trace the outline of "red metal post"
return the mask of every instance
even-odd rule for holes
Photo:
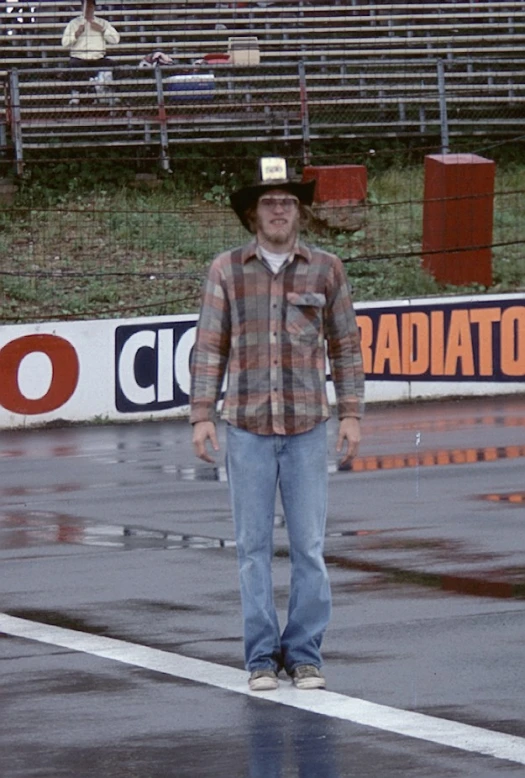
[[[427,155],[425,159],[425,168],[422,259],[424,267],[440,282],[458,285],[476,283],[489,287],[492,283],[492,260],[493,216],[495,165],[493,161],[474,154],[464,153]]]

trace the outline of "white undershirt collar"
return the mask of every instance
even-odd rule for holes
[[[287,252],[283,254],[271,252],[259,245],[260,254],[269,265],[273,273],[277,274],[286,261],[290,258],[291,252]]]

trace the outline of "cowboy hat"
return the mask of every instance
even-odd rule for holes
[[[256,205],[259,198],[263,193],[273,189],[279,189],[289,192],[298,198],[300,203],[308,206],[312,205],[315,186],[315,179],[305,183],[292,180],[289,176],[285,159],[278,157],[262,157],[259,164],[258,178],[255,184],[239,189],[230,195],[230,201],[233,209],[246,229],[251,231],[247,216],[247,210]]]

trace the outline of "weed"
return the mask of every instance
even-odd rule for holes
[[[211,187],[212,188],[203,195],[205,201],[214,203],[218,205],[223,205],[227,204],[229,192],[227,190],[224,184],[218,184]]]
[[[242,183],[239,165],[206,158],[206,164],[191,156],[179,162],[173,178],[166,177],[159,188],[145,191],[126,185],[126,175],[109,177],[102,186],[76,168],[67,187],[59,187],[48,173],[47,180],[39,173],[21,187],[14,207],[0,214],[0,316],[4,321],[45,320],[64,317],[93,318],[194,312],[198,307],[202,282],[211,258],[222,250],[245,242],[248,237],[226,200],[229,194]],[[338,255],[344,260],[356,300],[382,300],[449,293],[483,293],[476,283],[462,288],[439,285],[421,266],[423,210],[423,172],[421,163],[408,168],[395,163],[387,168],[370,165],[368,198],[363,222],[355,232],[317,227],[305,236],[308,241]],[[509,291],[525,287],[525,239],[522,222],[522,182],[525,168],[515,162],[497,171],[494,206],[493,257],[494,286],[488,291]],[[250,158],[242,169],[253,170],[254,160]]]

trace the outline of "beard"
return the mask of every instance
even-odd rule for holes
[[[262,222],[263,220],[259,218],[257,221],[257,234],[268,244],[272,245],[277,249],[288,246],[294,243],[298,233],[299,225],[299,214],[293,220],[282,225],[274,226],[270,224],[267,228]]]

